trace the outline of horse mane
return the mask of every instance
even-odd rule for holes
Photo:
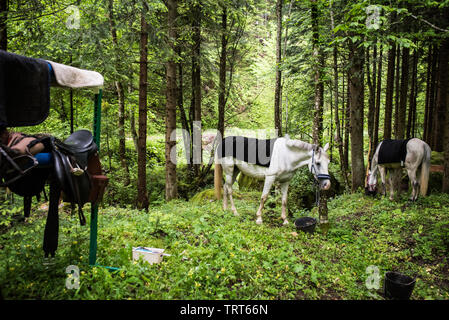
[[[316,145],[305,142],[300,140],[292,139],[291,139],[287,136],[286,135],[287,142],[286,140],[286,145],[292,147],[292,146],[296,147],[300,149],[308,150],[309,151],[313,149]]]

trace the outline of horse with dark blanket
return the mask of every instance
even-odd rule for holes
[[[385,140],[380,142],[375,151],[371,161],[371,169],[367,175],[366,193],[372,195],[376,195],[377,175],[378,171],[381,177],[383,189],[382,192],[386,196],[386,174],[389,173],[390,196],[390,200],[394,200],[394,187],[396,183],[401,177],[402,168],[405,167],[412,187],[412,192],[409,200],[416,201],[419,195],[425,196],[427,192],[429,177],[431,150],[427,143],[417,138],[402,140]]]
[[[108,179],[102,173],[97,147],[89,130],[77,130],[63,142],[50,135],[26,135],[19,133],[8,134],[5,128],[1,135],[2,139],[0,147],[0,185],[7,187],[16,194],[24,197],[24,214],[27,218],[30,213],[32,196],[38,196],[44,189],[46,182],[50,184],[49,207],[44,234],[43,248],[46,257],[55,255],[58,243],[58,231],[59,227],[58,206],[62,190],[65,201],[78,205],[78,213],[81,225],[85,225],[86,221],[82,209],[83,205],[88,202],[95,203],[101,200]]]
[[[408,143],[410,139],[400,140],[384,139],[379,149],[378,164],[399,163],[403,164],[405,160],[407,154],[407,150],[406,148]]]

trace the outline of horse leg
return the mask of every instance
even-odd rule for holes
[[[407,167],[407,171],[410,182],[412,186],[412,193],[410,198],[408,198],[412,201],[413,201],[417,200],[419,192],[419,181],[417,178],[416,174],[417,168],[414,166],[409,166],[411,167]]]
[[[395,176],[396,178],[396,171],[395,169],[391,169],[390,171],[389,178],[389,185],[390,191],[389,200],[393,201],[394,199],[394,186],[396,181]]]
[[[275,180],[275,177],[273,176],[266,176],[265,179],[263,191],[262,193],[260,205],[256,214],[257,218],[256,221],[257,224],[262,224],[262,211],[264,206],[264,202],[265,202],[269,194],[271,188]]]
[[[383,167],[379,167],[380,177],[381,175],[382,189],[382,195],[385,196],[386,196],[386,169]]]
[[[225,182],[223,186],[223,210],[225,210],[226,211],[228,207],[228,200],[227,191],[228,185],[227,187],[226,179]]]
[[[225,180],[223,187],[223,210],[227,211],[228,207],[228,190],[233,188],[232,187],[232,183],[231,183],[234,165],[232,164],[228,164],[222,163],[222,168]]]
[[[222,165],[225,177],[225,183],[223,187],[224,193],[223,206],[224,210],[227,210],[228,206],[228,201],[227,197],[229,194],[229,198],[231,203],[231,210],[233,211],[234,215],[238,215],[233,199],[232,194],[232,187],[236,177],[238,173],[238,168],[234,165]]]
[[[281,184],[282,202],[282,211],[281,218],[282,218],[284,222],[282,223],[285,225],[289,223],[287,219],[287,201],[288,193],[289,181]]]
[[[233,185],[239,172],[239,170],[235,165],[234,168],[231,180],[231,187],[228,193],[229,193],[230,200],[231,204],[231,209],[236,217],[237,215],[238,217],[238,213],[233,200],[232,193],[233,193],[232,188]]]

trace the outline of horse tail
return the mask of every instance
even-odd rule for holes
[[[427,193],[429,178],[430,167],[431,161],[430,163],[431,157],[431,150],[428,144],[424,143],[424,154],[421,166],[420,183],[420,195],[424,197]]]
[[[215,157],[214,172],[214,184],[215,196],[218,200],[222,199],[222,192],[221,194],[222,187],[223,175],[222,171],[222,167],[219,161],[217,156]]]

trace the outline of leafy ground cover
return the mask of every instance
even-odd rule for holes
[[[326,234],[318,228],[314,234],[306,234],[296,230],[293,223],[295,218],[305,215],[318,217],[315,211],[299,211],[290,218],[291,224],[283,227],[278,204],[275,208],[267,204],[262,227],[254,222],[260,193],[240,191],[235,198],[239,216],[221,210],[221,201],[175,201],[151,208],[148,213],[132,209],[111,207],[100,208],[98,242],[98,265],[120,267],[115,273],[103,267],[88,266],[89,226],[81,227],[76,214],[70,215],[69,209],[61,209],[59,249],[53,265],[44,265],[41,246],[46,212],[37,206],[25,223],[10,218],[10,210],[3,209],[0,232],[0,287],[4,299],[382,299],[383,274],[390,269],[418,277],[412,299],[449,299],[448,249],[449,245],[449,196],[436,194],[409,204],[404,196],[396,202],[357,194],[342,195],[328,202],[331,227]],[[171,256],[164,257],[162,263],[151,265],[142,261],[131,261],[132,246],[163,247]],[[81,271],[79,289],[66,289],[66,267],[70,265],[77,265]],[[379,269],[379,287],[368,289],[366,283],[369,275],[366,268],[373,265]]]

